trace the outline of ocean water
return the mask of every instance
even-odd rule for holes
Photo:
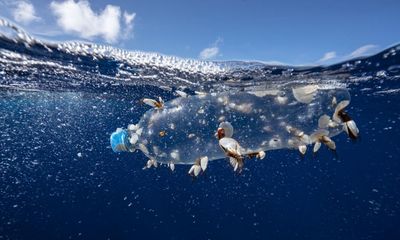
[[[89,43],[40,41],[19,28],[4,20],[0,21],[0,239],[334,239],[400,239],[400,129],[400,45],[395,45],[373,56],[354,59],[329,66],[294,67],[290,66],[273,66],[255,62],[204,62],[160,55],[155,53],[132,52]],[[348,88],[352,97],[348,110],[360,129],[361,135],[359,141],[351,141],[344,133],[335,137],[337,155],[323,147],[315,157],[309,152],[302,158],[296,150],[283,149],[269,152],[263,161],[247,161],[242,174],[234,174],[226,160],[211,161],[205,174],[195,180],[187,175],[188,166],[178,165],[173,173],[166,167],[142,170],[148,158],[141,153],[113,153],[109,145],[109,136],[115,129],[137,121],[149,108],[139,103],[142,98],[160,96],[167,101],[176,97],[175,90],[182,89],[191,94],[195,91],[215,92],[228,91],[245,91],[285,86],[292,83],[329,85]]]

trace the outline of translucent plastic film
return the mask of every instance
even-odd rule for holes
[[[207,156],[211,160],[224,158],[225,154],[221,149],[215,134],[220,123],[227,120],[233,127],[233,137],[243,149],[242,153],[246,154],[276,149],[289,148],[297,148],[301,145],[313,143],[299,140],[299,133],[310,135],[318,131],[321,126],[321,121],[323,114],[329,119],[334,114],[336,103],[346,100],[350,101],[350,95],[346,89],[322,89],[314,85],[296,89],[290,88],[283,90],[273,90],[253,92],[220,93],[216,94],[197,95],[177,98],[165,103],[162,109],[152,109],[146,112],[136,126],[131,138],[134,138],[134,147],[143,151],[149,158],[159,162],[181,164],[192,164],[201,157]],[[326,133],[330,138],[342,132],[342,125],[327,127]]]

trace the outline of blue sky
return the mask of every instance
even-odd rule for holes
[[[52,40],[81,40],[107,44],[126,49],[156,52],[188,58],[216,60],[256,60],[268,62],[279,62],[298,65],[307,64],[327,64],[340,61],[353,56],[367,55],[376,52],[400,41],[399,21],[400,0],[330,1],[298,1],[292,0],[270,1],[238,0],[225,1],[217,0],[170,1],[154,0],[111,1],[107,0],[52,0],[0,0],[0,15],[14,21],[35,36]]]

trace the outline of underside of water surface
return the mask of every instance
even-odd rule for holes
[[[134,52],[90,43],[74,42],[50,42],[37,39],[5,20],[0,20],[0,239],[159,239],[242,239],[398,239],[400,218],[400,148],[398,144],[400,113],[400,45],[394,45],[375,55],[350,60],[328,66],[276,66],[255,62],[209,62],[161,55],[156,53]],[[210,162],[207,171],[195,180],[188,176],[188,165],[177,166],[173,173],[166,165],[153,169],[142,170],[148,158],[140,152],[115,154],[109,145],[109,136],[117,128],[138,122],[150,107],[140,103],[143,98],[162,98],[167,102],[177,98],[176,89],[191,95],[200,92],[219,94],[224,92],[237,93],[286,88],[293,85],[317,85],[322,89],[347,89],[351,96],[351,103],[347,110],[360,128],[360,139],[352,142],[345,133],[333,138],[337,147],[336,154],[324,147],[315,156],[310,151],[303,157],[298,151],[286,149],[268,151],[265,159],[247,161],[240,175],[234,174],[227,160]]]

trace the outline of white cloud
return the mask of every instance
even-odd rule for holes
[[[200,58],[204,60],[213,58],[217,56],[219,52],[219,48],[217,47],[209,47],[211,48],[206,48],[201,51],[200,54]]]
[[[132,24],[133,21],[136,15],[137,14],[133,13],[129,14],[129,13],[125,11],[123,15],[124,17],[125,24],[128,25]]]
[[[223,41],[222,38],[218,38],[212,45],[211,47],[203,49],[200,53],[199,55],[200,59],[205,60],[210,59],[216,57],[219,53],[220,52],[219,47],[218,45]]]
[[[371,55],[377,52],[378,48],[378,46],[373,44],[368,44],[358,48],[349,54],[345,55],[338,56],[335,51],[333,51],[325,53],[323,57],[316,62],[318,64],[329,61],[333,59],[337,62],[338,61],[343,61],[363,56]]]
[[[325,53],[323,57],[322,58],[317,61],[319,62],[325,62],[332,59],[336,58],[337,56],[335,51],[333,51]]]
[[[133,30],[133,25],[136,14],[137,13],[129,13],[125,11],[124,10],[123,16],[124,20],[125,28],[123,36],[124,39],[128,39],[132,34]]]
[[[15,21],[20,23],[27,24],[31,23],[32,21],[36,21],[40,19],[40,18],[36,16],[35,8],[34,7],[31,3],[23,1],[18,1],[15,3],[15,7],[12,11],[12,14]]]
[[[85,0],[75,2],[75,0],[65,0],[67,1],[60,2],[52,1],[50,6],[57,19],[57,23],[64,31],[76,34],[85,39],[91,39],[95,37],[100,37],[109,43],[116,42],[121,36],[121,10],[119,6],[107,5],[103,11],[99,13],[94,12],[91,7],[89,2]],[[125,24],[124,36],[133,29],[133,21],[136,13],[129,14],[125,11],[123,20]]]
[[[376,51],[378,47],[377,45],[369,44],[367,45],[365,45],[353,51],[348,57],[352,58],[356,58],[357,57],[369,55],[376,52]]]

